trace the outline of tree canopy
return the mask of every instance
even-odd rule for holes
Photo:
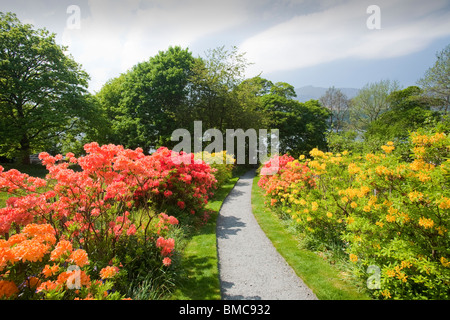
[[[98,93],[97,98],[110,123],[105,142],[121,144],[131,148],[141,146],[148,152],[161,146],[173,147],[176,143],[170,140],[174,129],[183,128],[193,132],[194,122],[201,121],[204,129],[219,129],[225,137],[226,129],[279,129],[282,140],[280,147],[282,151],[297,154],[307,151],[310,146],[317,147],[323,146],[325,142],[324,134],[327,124],[324,117],[328,117],[328,111],[316,102],[301,103],[295,99],[296,95],[293,86],[285,82],[274,83],[258,76],[248,79],[244,77],[245,69],[249,64],[242,53],[234,46],[228,51],[224,46],[207,51],[205,57],[194,57],[189,50],[171,46],[167,51],[162,51],[147,61],[138,64],[126,73],[108,81]]]
[[[45,29],[34,30],[31,25],[21,23],[13,13],[0,13],[0,155],[11,157],[20,157],[24,163],[29,162],[29,156],[32,152],[41,151],[57,146],[60,138],[69,133],[74,133],[75,129],[80,128],[80,121],[88,120],[90,106],[87,96],[87,81],[89,77],[73,59],[65,54],[66,48],[55,43],[55,34],[51,34]]]

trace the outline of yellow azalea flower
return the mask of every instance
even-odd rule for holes
[[[397,276],[398,279],[401,280],[403,281],[401,282],[407,282],[408,275],[407,277],[406,274],[403,272],[399,272]]]
[[[409,268],[413,265],[408,261],[402,261],[401,264],[401,268]]]
[[[422,218],[419,219],[419,225],[425,228],[425,229],[432,228],[434,225],[434,221],[431,219],[422,217]]]
[[[423,172],[421,172],[416,175],[416,177],[422,182],[426,182],[432,179],[431,178],[431,177],[425,173]]]
[[[316,157],[324,157],[325,154],[323,154],[325,153],[316,148],[315,148],[313,149],[309,152],[311,156]]]
[[[445,267],[450,267],[450,263],[445,257],[441,257],[440,260],[441,264]]]
[[[353,254],[351,254],[349,255],[350,261],[354,262],[354,263],[358,261],[358,259],[357,255]]]
[[[364,197],[366,194],[370,192],[370,188],[366,186],[362,186],[357,195],[360,198]]]
[[[389,269],[386,271],[386,275],[389,277],[395,277],[396,273],[395,270]]]
[[[389,298],[390,300],[391,296],[390,292],[386,289],[381,292],[381,293],[385,298]]]
[[[417,191],[413,191],[408,194],[409,199],[413,202],[419,201],[422,200],[423,196],[423,194]]]
[[[357,207],[357,203],[356,202],[352,202],[351,205],[352,208],[356,208]]]
[[[388,212],[389,214],[393,215],[399,212],[398,211],[398,210],[392,207],[389,207]]]
[[[386,221],[390,222],[394,222],[396,221],[396,217],[393,215],[388,214],[387,216],[386,214]]]
[[[372,195],[374,196],[370,196],[370,198],[368,204],[372,206],[376,203],[378,199],[376,195]]]
[[[375,224],[382,228],[383,228],[384,224],[383,222],[379,221],[378,220]]]
[[[382,150],[387,154],[391,153],[395,148],[394,146],[384,145],[385,146],[381,146]]]
[[[378,166],[375,168],[375,172],[379,175],[392,175],[392,171],[387,168],[388,167],[382,166]]]
[[[314,202],[311,203],[311,210],[313,211],[317,211],[318,207],[318,203],[314,201]]]
[[[407,213],[401,212],[400,211],[399,216],[402,218],[403,222],[409,222],[410,220],[409,215]]]
[[[299,159],[301,160],[305,159],[305,156],[304,155],[300,155]]]
[[[450,207],[450,198],[445,197],[441,197],[443,198],[439,201],[439,208],[442,209],[449,209]]]
[[[308,222],[312,220],[313,219],[309,216],[308,215],[307,220]]]
[[[426,151],[425,147],[421,146],[416,146],[418,147],[414,147],[413,150],[414,155],[418,158],[421,158],[426,152]]]
[[[333,214],[331,212],[327,212],[326,215],[328,218],[332,218]]]
[[[443,236],[448,230],[442,226],[439,226],[435,229],[437,230],[439,235]]]

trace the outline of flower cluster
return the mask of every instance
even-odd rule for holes
[[[379,152],[363,155],[344,152],[335,154],[314,149],[310,153],[311,159],[293,160],[275,175],[269,178],[261,176],[260,185],[267,193],[272,205],[291,217],[307,245],[324,250],[337,250],[346,253],[353,266],[353,273],[367,281],[366,269],[373,264],[381,268],[381,290],[370,291],[374,296],[380,298],[415,299],[421,298],[449,299],[450,269],[449,259],[450,201],[449,176],[450,170],[450,138],[443,133],[411,133],[411,144],[412,160],[408,162],[395,153],[394,142],[387,142]],[[296,167],[299,175],[293,178],[293,173],[284,174]]]
[[[167,256],[170,256],[175,247],[175,242],[173,238],[170,238],[166,239],[162,237],[159,237],[156,242],[156,246],[161,249],[161,255],[166,258],[163,259],[163,264],[168,267],[171,263],[171,259]]]
[[[202,212],[217,183],[212,168],[202,160],[194,161],[194,155],[174,152],[166,148],[161,148],[151,155],[144,155],[142,149],[131,150],[115,145],[100,146],[94,142],[84,146],[87,155],[77,158],[71,153],[53,156],[43,152],[38,156],[49,172],[46,179],[34,178],[15,170],[5,171],[0,165],[0,191],[11,195],[6,201],[6,206],[0,209],[0,271],[1,291],[6,298],[13,297],[16,291],[14,285],[21,290],[25,287],[18,284],[37,276],[37,291],[46,296],[57,297],[75,297],[73,293],[68,294],[63,285],[69,278],[73,279],[73,272],[67,269],[68,265],[84,268],[89,265],[90,272],[81,269],[81,283],[96,289],[82,292],[77,298],[95,297],[93,290],[100,290],[105,283],[96,283],[101,279],[114,280],[113,269],[104,267],[120,253],[125,257],[127,248],[136,243],[156,242],[163,265],[171,265],[170,257],[175,247],[174,238],[166,238],[171,228],[179,223],[177,218],[164,213],[156,214],[171,206],[192,214]],[[25,263],[29,268],[21,267],[20,263]],[[90,277],[100,279],[91,282]],[[180,158],[192,160],[184,162]],[[101,270],[100,274],[91,270]]]
[[[0,271],[9,270],[0,275],[0,298],[10,299],[15,298],[21,293],[25,299],[42,298],[51,298],[57,296],[69,296],[83,298],[92,293],[91,287],[92,283],[89,275],[82,268],[90,263],[86,251],[82,249],[73,250],[73,244],[67,240],[56,241],[54,228],[48,224],[28,224],[23,228],[21,233],[14,234],[7,240],[0,239]],[[35,275],[20,274],[26,264]],[[74,281],[80,290],[76,292],[66,291],[72,285]]]

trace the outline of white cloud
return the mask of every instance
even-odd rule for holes
[[[122,1],[90,0],[89,5],[90,16],[81,20],[81,28],[77,30],[65,29],[62,38],[64,44],[69,46],[69,50],[77,62],[81,63],[90,74],[92,79],[90,86],[91,90],[98,90],[107,80],[124,72],[137,63],[147,59],[161,50],[166,50],[169,46],[179,45],[184,47],[201,38],[227,29],[245,22],[246,15],[240,6],[240,1],[217,2],[205,0],[174,1],[176,0]]]
[[[449,4],[446,0],[410,1],[393,0],[389,1],[380,0],[376,1],[381,10],[381,30],[369,30],[365,24],[370,15],[365,12],[370,2],[354,0],[342,2],[330,7],[327,2],[326,9],[309,14],[298,15],[287,21],[270,28],[244,41],[239,47],[255,65],[248,71],[251,76],[262,71],[266,73],[312,66],[345,58],[366,59],[381,59],[402,56],[421,50],[437,38],[450,35],[450,10],[440,10]]]

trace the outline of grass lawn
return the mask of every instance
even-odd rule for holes
[[[265,199],[263,191],[257,184],[260,177],[256,176],[253,182],[252,193],[252,205],[253,213],[261,227],[278,251],[297,274],[313,291],[320,300],[351,300],[370,299],[370,297],[364,293],[359,291],[356,287],[347,281],[343,280],[339,270],[331,265],[316,254],[310,251],[299,249],[295,234],[288,229],[283,221],[264,204]]]
[[[240,175],[244,174],[247,169],[243,168],[234,174],[234,177],[220,188],[208,204],[207,209],[212,210],[212,213],[206,225],[205,225],[189,239],[182,254],[181,267],[183,274],[179,275],[182,278],[175,291],[169,299],[174,300],[221,300],[217,253],[216,230],[216,223],[219,212],[223,202],[238,180]]]

